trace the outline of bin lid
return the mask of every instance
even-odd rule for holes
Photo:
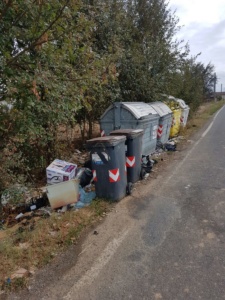
[[[179,111],[180,107],[179,103],[178,103],[176,98],[170,95],[163,95],[165,98],[164,103],[169,106],[172,111],[174,111],[178,109]]]
[[[182,109],[189,108],[189,107],[185,102],[184,100],[180,99],[177,98],[176,100],[179,104]]]
[[[157,112],[151,107],[146,103],[142,102],[116,102],[110,106],[104,113],[101,117],[101,119],[104,118],[104,117],[108,112],[109,111],[117,105],[117,104],[122,106],[122,107],[126,109],[132,113],[136,119],[140,119],[146,117],[150,115],[157,115]]]
[[[100,146],[106,147],[115,146],[120,143],[123,142],[125,142],[126,138],[127,137],[123,135],[121,136],[109,136],[99,137],[88,140],[87,141],[87,145],[86,143],[87,148],[98,147],[102,147]]]
[[[144,131],[143,129],[117,129],[119,130],[115,130],[111,132],[110,131],[110,135],[116,135],[120,136],[124,135],[125,136],[129,139],[132,139],[138,136],[143,135]]]
[[[170,108],[164,103],[159,101],[156,102],[148,103],[150,106],[154,108],[161,118],[162,117],[166,115],[171,114],[172,114],[172,112]]]

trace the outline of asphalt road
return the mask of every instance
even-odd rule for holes
[[[138,185],[133,195],[120,202],[115,209],[97,229],[98,235],[90,233],[83,243],[80,249],[64,259],[64,265],[70,266],[64,269],[59,261],[53,269],[47,269],[38,276],[39,283],[31,285],[29,292],[23,295],[20,299],[45,299],[84,300],[94,299],[98,300],[115,299],[142,299],[155,300],[162,299],[175,300],[191,299],[218,300],[225,299],[225,129],[225,106],[194,138],[193,142],[188,144],[187,149],[177,154],[177,160],[171,163],[161,175],[154,180],[150,180]]]

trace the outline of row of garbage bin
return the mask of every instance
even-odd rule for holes
[[[169,138],[176,136],[179,132],[181,126],[186,126],[189,110],[189,106],[182,100],[169,96],[165,102],[154,102],[150,103],[138,102],[116,102],[109,107],[101,117],[100,120],[101,136],[105,136],[109,135],[111,131],[118,129],[143,129],[144,131],[143,135],[142,154],[144,155],[148,155],[154,152],[156,148],[157,140],[163,144],[167,142]]]
[[[109,107],[102,116],[100,120],[101,132],[101,137],[88,140],[86,146],[90,152],[93,176],[93,180],[95,183],[96,196],[100,198],[106,198],[115,201],[122,199],[127,194],[131,194],[132,184],[139,180],[142,172],[142,157],[147,156],[155,151],[157,140],[163,144],[167,142],[169,138],[177,135],[181,126],[186,126],[189,110],[189,108],[183,100],[169,96],[167,102],[155,102],[151,103],[137,102],[116,102]]]
[[[140,179],[141,169],[142,147],[142,139],[144,131],[143,129],[121,129],[110,132],[110,136],[95,138],[87,141],[86,147],[90,152],[93,176],[93,180],[95,183],[95,189],[97,197],[109,199],[112,201],[117,201],[123,198],[127,194],[131,193],[133,183],[134,183]]]

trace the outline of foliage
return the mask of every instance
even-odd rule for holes
[[[92,136],[92,125],[101,115],[108,106],[115,101],[153,101],[163,93],[172,95],[183,99],[195,109],[203,99],[211,93],[215,78],[213,65],[209,64],[205,67],[202,63],[196,62],[196,58],[188,58],[189,50],[188,46],[174,38],[179,29],[177,16],[169,9],[169,3],[164,0],[52,0],[48,1],[38,0],[2,0],[0,5],[0,161],[2,176],[0,182],[0,191],[14,181],[33,180],[34,171],[43,171],[47,164],[59,154],[59,128],[63,125],[73,128],[76,124],[80,125],[83,141],[86,137],[86,125],[89,125],[88,137]]]
[[[173,79],[173,88],[172,86],[173,95],[184,100],[188,104],[190,105],[193,110],[196,110],[203,101],[212,97],[214,90],[214,85],[217,79],[214,70],[214,66],[210,63],[205,66],[203,63],[197,62],[197,56],[186,59],[183,63],[180,69],[175,75]]]

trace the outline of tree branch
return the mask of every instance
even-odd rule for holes
[[[70,0],[67,0],[66,2],[60,10],[57,16],[56,17],[48,26],[30,45],[24,48],[24,49],[11,59],[7,61],[6,65],[9,66],[20,56],[30,49],[37,45],[40,45],[40,43],[39,41],[41,37],[51,29],[54,24],[58,21],[61,16],[63,12]]]

